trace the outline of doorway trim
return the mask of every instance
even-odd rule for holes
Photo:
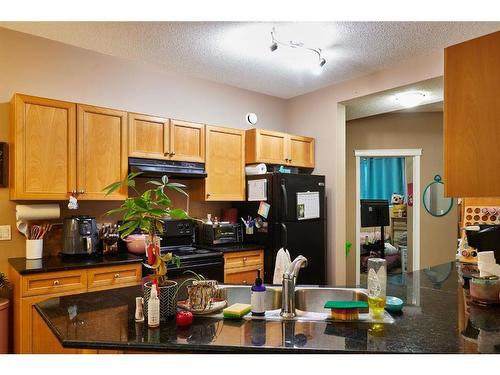
[[[412,271],[420,270],[420,203],[421,199],[420,194],[420,158],[422,154],[422,149],[373,149],[369,150],[354,150],[356,162],[356,238],[356,285],[360,286],[360,250],[361,246],[360,241],[361,227],[360,204],[360,157],[412,157],[413,161],[413,224],[412,228],[413,232],[412,241]]]

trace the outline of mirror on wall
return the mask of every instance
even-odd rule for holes
[[[434,216],[439,217],[446,215],[451,209],[453,205],[453,198],[448,198],[444,196],[444,185],[441,180],[442,180],[440,175],[436,175],[434,178],[434,181],[429,184],[424,191],[423,196],[423,200],[424,206],[428,213]]]

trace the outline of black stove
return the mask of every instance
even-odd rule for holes
[[[207,279],[214,279],[223,282],[224,276],[224,262],[223,253],[219,251],[201,248],[193,246],[194,235],[194,228],[192,220],[174,220],[170,219],[163,222],[163,232],[159,234],[161,239],[160,246],[160,252],[163,254],[170,252],[180,258],[180,268],[173,264],[168,264],[168,277],[179,282],[187,278],[192,277],[192,273],[185,271],[191,271],[202,275]],[[143,266],[143,274],[150,274],[151,270]]]

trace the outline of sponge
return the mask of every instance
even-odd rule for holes
[[[251,310],[251,305],[249,304],[236,303],[224,309],[223,310],[223,317],[227,319],[239,319],[250,312]]]

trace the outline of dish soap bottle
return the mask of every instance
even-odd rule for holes
[[[252,308],[251,309],[252,315],[257,316],[265,316],[265,296],[266,288],[263,284],[262,280],[260,276],[260,270],[257,270],[258,274],[254,284],[251,289],[251,304]]]
[[[148,327],[153,328],[159,327],[160,323],[160,303],[157,292],[157,288],[156,284],[152,284],[151,293],[150,297],[148,301]]]

